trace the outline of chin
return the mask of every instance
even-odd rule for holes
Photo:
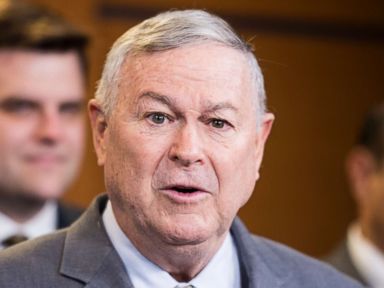
[[[41,187],[35,187],[29,190],[28,194],[32,197],[34,197],[34,198],[46,201],[47,200],[53,200],[57,199],[61,197],[63,193],[63,190],[56,187],[45,187],[47,186]]]
[[[209,239],[210,234],[206,233],[196,232],[187,231],[187,233],[182,233],[182,234],[179,231],[175,232],[167,233],[164,235],[168,244],[180,246],[183,245],[197,245],[204,242]]]
[[[215,225],[207,222],[193,221],[190,216],[188,221],[175,221],[166,227],[162,232],[163,236],[172,244],[181,245],[195,245],[204,242],[216,234],[217,229],[215,229]]]

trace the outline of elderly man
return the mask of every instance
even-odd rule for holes
[[[79,216],[79,210],[56,201],[72,182],[77,174],[82,157],[84,142],[84,59],[84,50],[87,39],[63,20],[42,9],[18,2],[3,0],[0,4],[0,250],[28,238],[33,238],[67,226]]]
[[[257,179],[264,148],[274,117],[265,111],[265,97],[262,74],[249,46],[240,39],[222,19],[202,11],[189,10],[163,13],[134,27],[117,40],[108,56],[95,99],[90,101],[89,109],[98,164],[104,166],[107,195],[99,197],[77,223],[68,229],[7,251],[0,255],[0,284],[9,287],[168,287],[239,287],[361,287],[327,266],[273,242],[251,235],[235,215],[250,197]]]
[[[367,115],[357,139],[356,145],[352,148],[347,159],[347,171],[351,189],[357,205],[358,213],[358,219],[350,227],[346,238],[343,243],[328,256],[326,260],[341,271],[359,280],[370,287],[384,287],[384,101],[381,104],[373,108]]]

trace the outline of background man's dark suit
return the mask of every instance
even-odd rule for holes
[[[60,202],[58,204],[57,216],[58,214],[57,228],[60,229],[65,228],[69,226],[80,217],[81,214],[84,210],[77,207]]]
[[[363,278],[357,270],[352,261],[351,256],[348,249],[346,240],[344,240],[341,244],[326,257],[325,256],[324,261],[330,264],[340,271],[350,276],[355,279],[356,279],[365,285],[367,285],[366,281]]]

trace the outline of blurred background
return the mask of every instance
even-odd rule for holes
[[[189,1],[155,0],[81,0],[77,1],[55,0],[28,0],[56,11],[91,35],[91,44],[89,48],[90,71],[88,98],[93,97],[95,85],[100,75],[105,56],[114,40],[133,25],[161,11],[176,8],[202,8],[217,14],[227,20],[247,39],[251,39],[265,76],[269,110],[277,117],[267,146],[260,179],[248,204],[240,211],[240,215],[252,232],[280,241],[313,256],[320,256],[328,251],[341,239],[348,224],[355,214],[354,204],[349,194],[344,171],[344,161],[347,151],[353,142],[362,117],[368,108],[384,98],[384,2],[380,0],[352,1],[340,0],[307,1],[247,0],[228,1],[222,0]],[[86,207],[95,195],[104,191],[102,169],[97,166],[89,131],[88,146],[83,171],[70,192],[65,195],[65,200]]]

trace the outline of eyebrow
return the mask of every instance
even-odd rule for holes
[[[144,98],[149,98],[156,101],[171,107],[173,107],[175,106],[174,101],[171,100],[168,96],[164,95],[152,91],[148,91],[143,93],[139,96],[138,101],[139,101]]]
[[[41,99],[36,99],[32,97],[27,95],[17,94],[14,94],[7,96],[2,99],[0,99],[0,102],[13,101],[25,101],[38,102],[42,102]],[[80,99],[74,99],[68,98],[70,99],[63,99],[60,101],[59,101],[60,103],[71,102],[81,102],[85,103],[86,101],[86,100],[82,98]]]
[[[41,100],[37,99],[30,98],[25,96],[11,95],[13,96],[10,96],[0,100],[0,107],[5,107],[9,105],[12,105],[22,103],[27,103],[30,105],[36,106],[37,107],[42,105],[42,104]],[[86,102],[85,99],[64,99],[58,103],[58,106],[73,105],[79,106],[80,107],[84,107]]]
[[[5,97],[5,98],[0,100],[0,107],[6,107],[10,105],[13,105],[21,103],[27,103],[30,105],[38,106],[39,105],[38,101],[33,100],[35,99],[30,99],[26,97],[16,96],[8,96],[10,97]]]
[[[205,112],[208,113],[212,113],[221,110],[230,110],[236,113],[238,112],[238,108],[237,108],[230,103],[228,102],[221,102],[223,103],[219,103],[212,105],[214,104],[210,104],[208,108]]]
[[[174,110],[176,110],[176,105],[174,101],[167,96],[156,92],[150,91],[149,91],[142,93],[139,97],[138,101],[139,101],[144,98],[149,98],[161,103],[169,107]],[[208,108],[204,110],[204,114],[209,113],[213,113],[222,110],[228,110],[232,111],[237,114],[239,110],[229,102],[223,102],[219,103],[215,103],[217,104],[209,103]]]
[[[34,100],[24,96],[14,95],[13,94],[8,96],[7,96],[0,100],[0,102],[15,101],[33,101],[37,102]]]
[[[85,106],[86,104],[86,100],[84,99],[77,99],[75,100],[65,100],[61,101],[59,105],[74,105]]]

